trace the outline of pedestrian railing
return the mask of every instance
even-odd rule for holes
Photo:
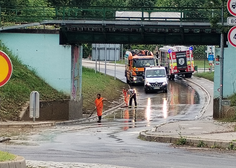
[[[211,22],[209,21],[214,20],[220,21],[221,15],[221,8],[194,8],[186,7],[182,8],[170,7],[149,7],[151,8],[143,7],[136,8],[126,7],[101,7],[97,6],[81,7],[70,7],[72,6],[64,7],[54,7],[38,6],[36,7],[27,7],[1,8],[1,23],[5,24],[10,23],[21,23],[40,22],[44,20],[85,20],[122,21],[144,21],[142,22],[150,21],[157,22],[155,21],[184,22]]]

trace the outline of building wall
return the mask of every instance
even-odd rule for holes
[[[224,49],[224,63],[223,82],[223,97],[226,98],[236,93],[236,67],[235,63],[236,55],[236,48],[231,46],[232,45],[228,45],[228,47]],[[215,66],[214,81],[214,98],[218,98],[220,95],[220,93],[218,89],[220,88],[220,64],[219,62],[215,62]],[[220,48],[216,48],[216,56],[219,55],[220,55]]]
[[[18,56],[22,63],[26,65],[30,68],[36,71],[37,74],[46,81],[50,85],[56,89],[65,93],[69,95],[71,91],[71,46],[67,46],[59,45],[59,34],[51,34],[19,33],[0,33],[0,39],[14,54]]]

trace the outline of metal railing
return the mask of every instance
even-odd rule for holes
[[[46,7],[40,6],[38,7],[26,7],[8,8],[1,8],[1,24],[12,22],[17,23],[24,23],[39,22],[45,20],[96,20],[115,21],[119,20],[122,21],[126,20],[131,21],[166,21],[173,22],[177,21],[186,22],[210,22],[212,18],[215,20],[221,17],[221,8],[190,8],[158,7],[147,8],[145,7],[136,8],[124,7],[100,7],[96,6],[84,7]]]

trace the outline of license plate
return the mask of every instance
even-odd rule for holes
[[[156,86],[155,85],[154,89],[160,89],[160,87]]]

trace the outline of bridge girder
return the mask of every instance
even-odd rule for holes
[[[60,44],[67,44],[90,43],[107,43],[130,44],[154,44],[185,45],[220,45],[220,29],[211,28],[210,25],[193,25],[179,25],[175,23],[171,25],[165,25],[161,24],[155,25],[156,24],[146,25],[140,25],[124,24],[120,25],[116,24],[74,24],[70,23],[72,24],[67,24],[61,27],[60,32]],[[226,34],[225,36],[225,45],[226,43]]]

